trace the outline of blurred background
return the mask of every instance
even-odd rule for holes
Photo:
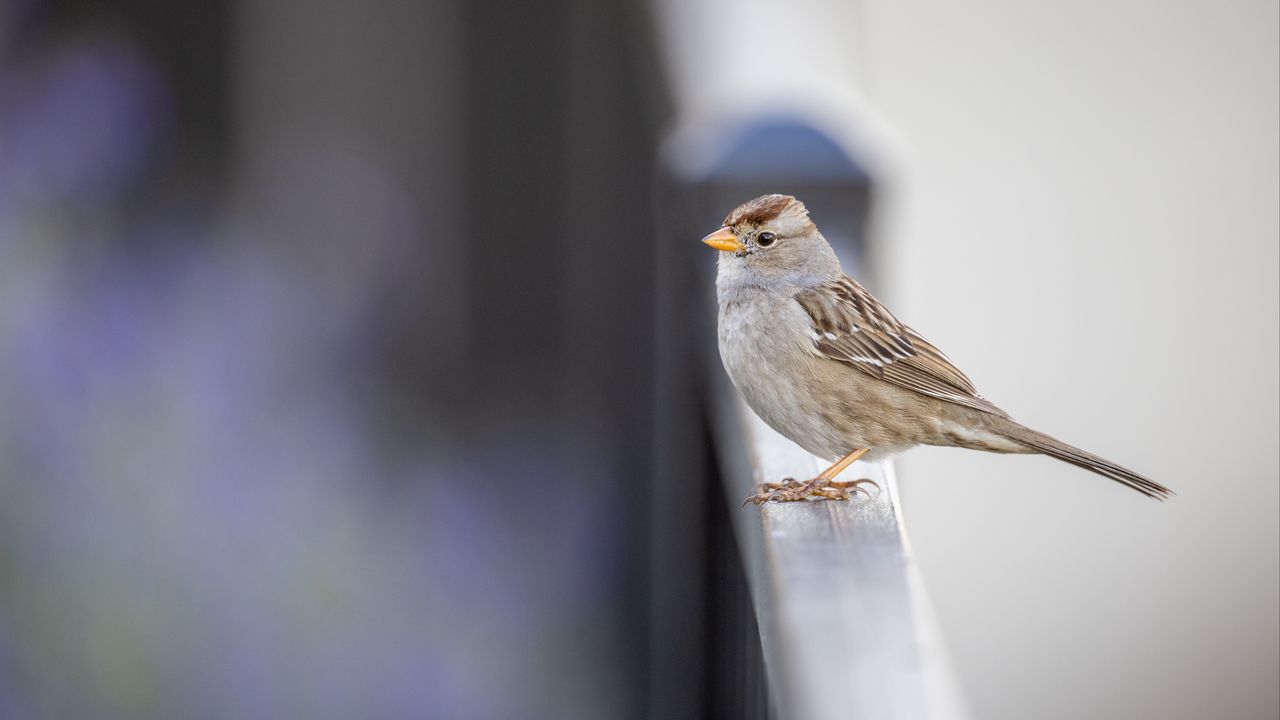
[[[760,150],[743,173],[806,199],[820,226],[855,208],[868,285],[1018,419],[1144,472],[1180,493],[1163,506],[1047,459],[919,449],[898,462],[907,526],[969,707],[976,718],[1274,718],[1280,711],[1280,24],[1275,2],[946,3],[719,0],[361,3],[285,1],[10,0],[0,3],[0,718],[479,718],[734,717],[719,700],[752,689],[717,669],[759,650],[717,619],[744,606],[741,572],[707,560],[732,550],[698,398],[711,365],[698,352],[715,323],[699,283],[715,260],[696,240],[735,204],[690,168],[734,170],[716,158],[726,142]],[[781,119],[820,135],[856,161],[846,207],[821,161],[772,175],[779,135],[751,133]]]

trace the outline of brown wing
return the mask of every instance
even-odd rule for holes
[[[815,349],[821,355],[850,365],[870,375],[925,395],[1003,416],[1004,412],[980,396],[969,379],[948,360],[944,354],[913,330],[900,322],[864,288],[848,277],[800,293],[794,297],[813,320]]]

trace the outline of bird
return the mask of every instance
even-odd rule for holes
[[[863,286],[845,273],[831,246],[811,219],[804,204],[791,195],[768,194],[741,204],[726,216],[721,227],[701,240],[718,252],[716,279],[718,347],[724,369],[748,406],[774,430],[832,465],[812,479],[764,483],[743,503],[790,502],[813,499],[848,500],[874,482],[867,480],[840,481],[836,476],[858,459],[881,460],[917,445],[948,446],[998,453],[1044,454],[1106,477],[1152,498],[1163,500],[1174,494],[1170,489],[1120,465],[1025,426],[978,393],[973,383],[935,346],[897,318]]]

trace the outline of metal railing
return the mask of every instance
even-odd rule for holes
[[[742,404],[727,381],[716,386],[715,426],[726,488],[757,617],[771,695],[781,717],[820,720],[828,718],[958,718],[963,714],[916,571],[902,523],[896,483],[890,463],[856,463],[846,471],[849,477],[870,477],[881,487],[869,498],[861,494],[846,502],[824,501],[765,505],[740,511],[734,499],[748,496],[755,481],[813,477],[828,465],[774,432]]]

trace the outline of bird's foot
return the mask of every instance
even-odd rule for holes
[[[786,478],[780,483],[764,483],[758,487],[758,492],[744,500],[743,507],[748,503],[760,505],[766,502],[794,502],[806,500],[810,497],[833,500],[848,500],[859,492],[871,497],[871,493],[865,489],[862,485],[874,485],[880,491],[878,484],[869,479],[862,479],[847,481],[828,480],[820,477],[805,481],[799,481],[793,478]]]

